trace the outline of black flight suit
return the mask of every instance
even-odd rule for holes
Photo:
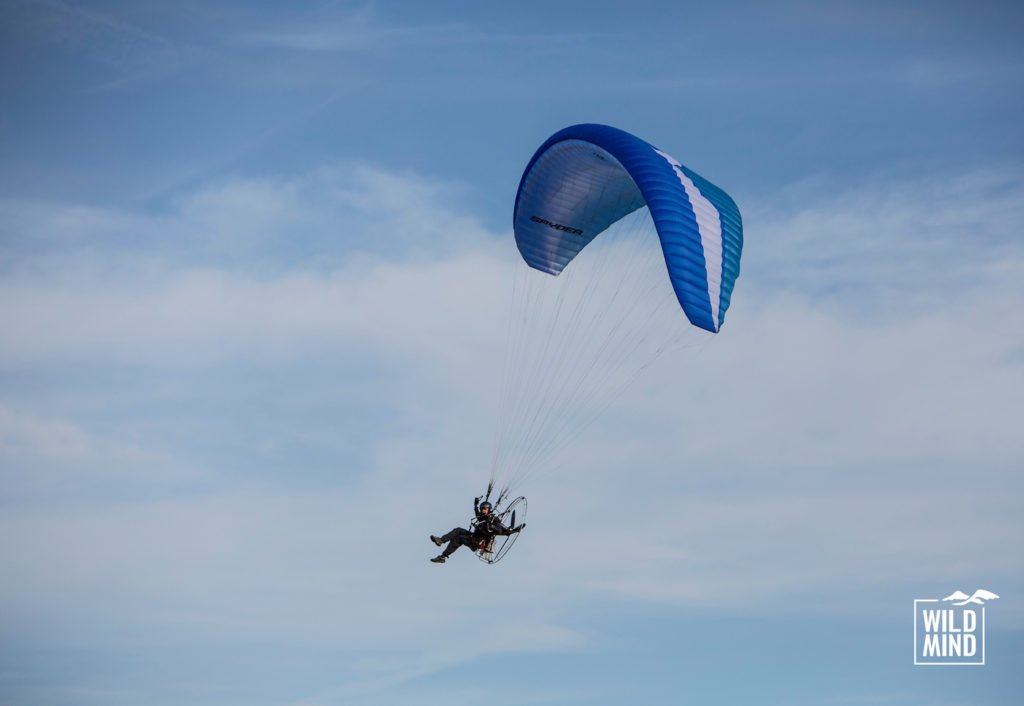
[[[449,556],[462,546],[467,546],[476,551],[487,545],[491,538],[497,535],[503,536],[512,534],[513,530],[505,527],[493,514],[485,515],[479,511],[478,500],[474,500],[474,507],[475,521],[473,531],[462,528],[455,528],[439,538],[448,544],[441,554],[444,558]]]

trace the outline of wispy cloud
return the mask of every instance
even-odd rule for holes
[[[168,38],[142,28],[112,15],[59,0],[17,0],[8,18],[22,30],[22,38],[58,46],[75,57],[100,67],[107,73],[96,83],[87,86],[92,90],[105,89],[162,75],[180,66],[186,56],[181,47]]]
[[[243,34],[236,39],[240,44],[272,47],[302,52],[355,53],[409,47],[438,47],[485,43],[514,45],[557,38],[563,41],[573,40],[579,42],[597,36],[591,33],[575,32],[570,28],[560,33],[553,31],[547,33],[511,32],[506,28],[490,30],[478,24],[447,23],[435,24],[398,24],[390,22],[381,16],[373,2],[353,11],[343,12],[332,10],[298,16],[288,22],[275,24],[272,28]]]
[[[430,26],[391,27],[374,25],[365,20],[346,20],[326,23],[319,22],[271,31],[253,33],[242,36],[240,40],[244,44],[260,45],[307,52],[358,52],[387,49],[402,45],[420,45],[448,41],[467,30],[454,25]]]

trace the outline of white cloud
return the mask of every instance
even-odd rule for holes
[[[79,457],[90,452],[92,443],[87,434],[72,424],[65,421],[42,419],[20,414],[9,408],[0,406],[0,453],[9,454],[31,449],[44,455],[58,458]]]
[[[102,438],[130,437],[133,446],[153,443],[167,468],[187,468],[197,452],[212,473],[232,471],[231,489],[194,487],[173,497],[48,505],[44,498],[0,509],[1,597],[9,632],[90,645],[270,641],[329,645],[363,658],[344,667],[345,692],[308,696],[311,703],[364,698],[462,660],[484,613],[496,640],[478,645],[485,652],[579,649],[593,638],[579,627],[606,600],[716,611],[787,610],[794,600],[821,610],[872,611],[893,586],[981,575],[1021,583],[1020,559],[1008,550],[1022,529],[1010,499],[1019,496],[1021,370],[1022,332],[1010,324],[1023,302],[1017,181],[965,176],[971,208],[917,183],[868,187],[787,217],[775,205],[748,209],[745,268],[725,330],[706,348],[668,355],[561,459],[561,468],[532,478],[530,526],[509,562],[487,569],[465,555],[440,568],[429,564],[428,534],[465,521],[466,502],[483,482],[494,420],[493,386],[501,359],[512,247],[452,206],[454,188],[370,169],[327,170],[296,179],[231,182],[182,200],[171,215],[103,214],[73,241],[105,256],[84,266],[65,252],[26,246],[16,267],[0,280],[0,361],[7,370],[74,377],[82,370],[127,367],[150,371],[135,384],[163,384],[168,370],[187,397],[211,389],[242,397],[255,380],[217,388],[227,370],[256,365],[277,434],[336,436],[347,427],[359,428],[364,455],[316,492],[301,487],[305,470],[297,459],[269,478],[237,471],[256,460],[264,431],[222,412],[202,417],[211,436],[238,435],[241,458],[206,457],[168,434],[142,435],[127,414],[182,417],[198,412],[158,402],[124,406]],[[16,447],[27,472],[55,450],[105,463],[71,390],[44,411],[31,389],[6,387],[0,425],[4,448]],[[105,223],[141,223],[147,237],[129,251],[102,245]],[[172,245],[212,240],[220,256],[196,259]],[[303,243],[285,268],[270,266],[287,242]],[[340,390],[357,414],[324,404],[339,397],[336,379],[357,380]],[[341,414],[329,432],[309,428],[308,417]],[[230,256],[250,236],[258,256]],[[503,594],[501,614],[488,613],[494,590]],[[58,218],[43,225],[61,243]]]
[[[945,306],[960,306],[949,294],[976,285],[988,286],[995,266],[1020,267],[1019,227],[1024,221],[1024,179],[1017,171],[978,171],[905,181],[894,175],[879,174],[873,181],[855,189],[839,183],[810,182],[783,189],[770,199],[745,210],[748,228],[745,262],[750,279],[778,290],[790,289],[826,299],[841,299],[850,307],[897,320],[920,309],[936,312],[939,301]],[[748,255],[756,257],[757,269],[751,273]]]

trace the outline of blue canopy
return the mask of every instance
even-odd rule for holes
[[[529,267],[557,276],[595,237],[618,220],[646,205],[659,235],[669,277],[681,307],[692,324],[715,333],[721,328],[739,270],[742,242],[742,223],[738,207],[724,191],[641,139],[616,128],[591,123],[568,127],[554,134],[537,150],[524,171],[516,198],[513,229],[519,250]]]

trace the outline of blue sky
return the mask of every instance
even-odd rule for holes
[[[1010,3],[509,3],[15,2],[0,9],[0,630],[0,701],[23,704],[397,704],[710,704],[1013,704],[1019,700],[1024,643],[1022,490],[1024,394],[1024,128],[1024,11]],[[507,562],[487,568],[465,555],[437,568],[426,535],[463,522],[491,457],[514,256],[509,215],[522,167],[553,131],[576,122],[608,122],[649,140],[730,192],[745,216],[744,268],[723,333],[699,350],[663,357],[566,451],[557,468],[530,477],[531,527]],[[988,664],[982,669],[912,667],[912,599],[990,588]]]

